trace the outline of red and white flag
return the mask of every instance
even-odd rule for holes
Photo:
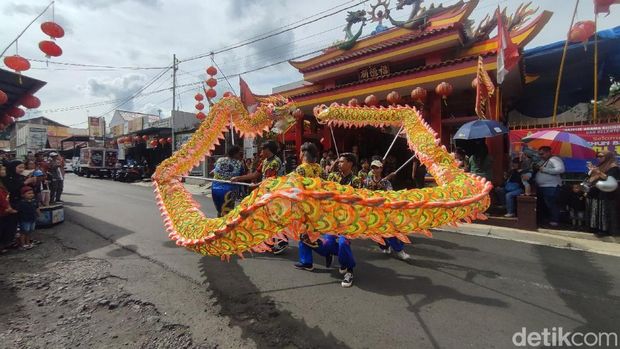
[[[497,38],[498,42],[497,63],[497,83],[502,85],[504,78],[513,67],[518,64],[520,56],[519,55],[519,49],[517,45],[513,43],[507,30],[503,23],[503,19],[498,7],[496,12],[498,27],[498,33]]]
[[[601,13],[606,13],[606,17],[610,12],[610,6],[616,4],[620,4],[620,0],[594,0],[594,5],[595,15]]]
[[[258,102],[254,95],[250,89],[247,83],[240,77],[239,84],[240,82],[240,98],[242,102],[245,106],[248,112],[252,113],[257,110]]]

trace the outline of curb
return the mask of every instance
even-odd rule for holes
[[[542,229],[536,232],[486,225],[472,223],[474,224],[463,224],[458,227],[442,227],[433,230],[456,233],[467,235],[487,237],[545,246],[582,251],[613,256],[620,257],[620,238],[616,237],[606,237],[600,239],[588,233]]]

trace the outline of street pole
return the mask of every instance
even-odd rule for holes
[[[171,147],[173,153],[175,150],[175,144],[174,121],[174,112],[176,108],[176,74],[178,67],[177,68],[177,63],[176,54],[173,54],[173,79],[172,94],[173,92],[172,105],[171,118],[170,122],[171,126],[171,134],[172,142]]]

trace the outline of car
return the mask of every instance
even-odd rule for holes
[[[64,168],[65,172],[71,172],[75,171],[73,169],[73,164],[68,162],[66,162]]]

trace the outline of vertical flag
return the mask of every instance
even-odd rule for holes
[[[485,119],[489,108],[490,102],[490,97],[495,93],[495,87],[492,82],[488,74],[484,68],[484,65],[482,57],[478,57],[478,62],[476,80],[477,78],[476,94],[475,111],[477,115],[481,118]]]
[[[247,83],[240,77],[239,84],[240,82],[240,98],[242,102],[250,113],[254,112],[257,109],[258,103],[254,95],[251,91]]]
[[[513,43],[508,32],[503,23],[503,19],[498,7],[496,12],[498,27],[498,33],[497,38],[498,42],[497,63],[497,81],[498,85],[502,85],[505,75],[519,62],[519,53],[518,46]]]

